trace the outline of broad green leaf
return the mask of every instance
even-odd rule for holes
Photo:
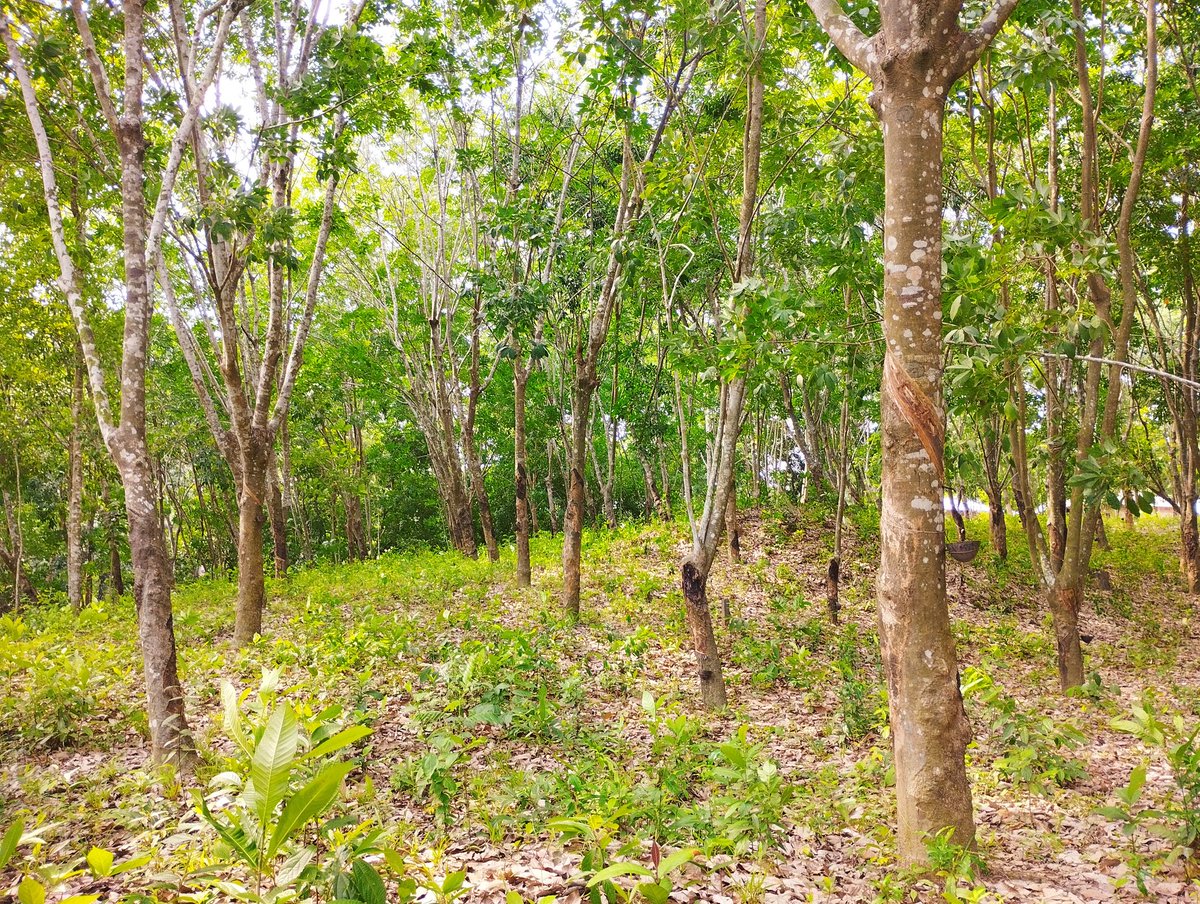
[[[629,862],[623,862],[614,864],[595,873],[588,881],[588,887],[590,888],[620,876],[635,875],[649,877],[653,877],[655,873],[640,864]]]
[[[310,847],[303,847],[285,861],[280,868],[276,875],[276,885],[283,887],[289,886],[296,881],[315,855],[315,851]]]
[[[692,862],[700,852],[698,848],[684,848],[675,852],[662,860],[659,866],[659,875],[666,875],[674,871],[685,863]]]
[[[286,791],[298,741],[298,722],[295,712],[290,705],[283,704],[271,714],[260,741],[255,748],[251,766],[251,781],[246,790],[246,798],[261,825],[267,825]]]
[[[1138,765],[1132,772],[1127,786],[1116,791],[1117,797],[1127,806],[1131,806],[1137,802],[1141,795],[1142,790],[1145,784],[1147,771],[1145,763]]]
[[[111,852],[94,846],[86,856],[86,860],[95,878],[102,878],[110,876],[113,870],[114,856]]]
[[[307,754],[303,759],[309,759],[331,754],[346,747],[371,734],[372,730],[364,725],[353,725],[330,737],[321,743]]]
[[[740,769],[745,769],[747,762],[744,754],[738,745],[731,742],[727,742],[720,745],[719,750],[726,760]]]
[[[17,819],[0,838],[0,869],[4,868],[14,855],[21,840],[24,828],[23,820]]]
[[[266,854],[268,860],[274,858],[284,843],[307,823],[327,810],[335,799],[343,779],[353,768],[352,764],[336,763],[327,766],[314,778],[292,796],[284,808],[276,825],[268,846]]]
[[[651,904],[666,904],[669,898],[670,892],[670,888],[655,882],[641,882],[636,887],[637,892],[647,901]]]
[[[380,876],[372,866],[362,859],[357,859],[351,868],[351,884],[357,899],[364,904],[387,904],[387,895],[385,886]]]
[[[92,904],[100,898],[100,894],[87,894],[85,895],[75,895],[62,899],[58,904]]]
[[[41,883],[31,877],[26,877],[19,884],[17,890],[17,897],[20,904],[45,904],[46,896],[46,889]]]

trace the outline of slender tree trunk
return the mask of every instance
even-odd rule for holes
[[[499,550],[494,527],[494,523],[485,483],[483,470],[474,435],[474,419],[472,415],[464,429],[464,442],[470,488],[479,511],[481,527],[489,561],[499,561]]]
[[[557,529],[558,516],[555,499],[553,473],[554,469],[555,451],[553,439],[547,441],[547,463],[544,481],[547,498],[547,513],[552,537]]]
[[[267,502],[272,540],[275,578],[282,578],[286,575],[289,564],[287,541],[287,517],[275,450],[273,444],[269,451],[267,465]]]
[[[83,469],[82,444],[84,393],[84,373],[81,351],[73,375],[71,410],[72,423],[68,449],[68,499],[66,525],[67,555],[67,592],[68,602],[77,614],[83,607]]]
[[[526,394],[528,378],[528,370],[521,360],[519,351],[514,363],[514,452],[515,468],[516,548],[517,552],[516,575],[518,588],[531,586],[529,481],[526,444]]]
[[[735,564],[740,564],[742,560],[740,541],[740,532],[736,494],[736,473],[731,469],[730,480],[730,485],[724,513],[726,534],[728,538],[730,561]]]
[[[594,385],[587,373],[580,372],[576,377],[572,413],[572,444],[569,455],[567,501],[563,524],[563,564],[564,576],[563,605],[568,618],[577,620],[580,613],[581,564],[582,533],[585,514],[586,455],[591,442],[589,413]]]
[[[726,691],[720,654],[716,642],[707,595],[708,574],[704,567],[703,556],[693,555],[684,560],[681,571],[687,623],[692,637],[699,681],[701,703],[706,710],[717,711],[724,709],[727,704]]]

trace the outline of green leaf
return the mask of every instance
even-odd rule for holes
[[[588,887],[591,888],[620,876],[635,875],[653,878],[655,873],[641,865],[631,862],[623,862],[614,864],[595,873],[588,882]]]
[[[285,888],[295,882],[314,857],[316,852],[312,847],[302,847],[291,856],[285,860],[276,875],[275,879],[277,887]]]
[[[743,752],[738,745],[731,742],[727,742],[720,745],[719,750],[728,762],[740,769],[745,769],[747,762]]]
[[[223,681],[221,691],[224,714],[223,726],[226,733],[238,746],[245,755],[251,755],[252,746],[243,729],[242,722],[239,697],[233,685],[228,681]]]
[[[1142,763],[1133,769],[1127,786],[1116,791],[1116,796],[1127,806],[1131,806],[1137,802],[1141,795],[1142,790],[1145,784],[1147,771],[1146,764]]]
[[[45,904],[46,896],[46,889],[41,883],[31,877],[26,877],[20,883],[17,890],[17,897],[20,904]]]
[[[22,837],[24,829],[24,822],[18,818],[8,829],[0,839],[0,871],[4,868],[14,855]]]
[[[315,758],[333,753],[346,747],[371,734],[372,730],[364,725],[353,725],[332,736],[310,751],[303,759]]]
[[[363,904],[387,904],[387,895],[385,886],[380,876],[372,866],[362,859],[357,859],[351,868],[351,885],[355,893],[356,898]]]
[[[442,892],[445,894],[456,891],[463,887],[466,879],[466,872],[460,870],[448,875],[442,885]]]
[[[284,808],[276,825],[267,849],[267,859],[273,858],[285,842],[312,819],[325,812],[333,802],[344,778],[353,768],[352,764],[334,763],[325,767],[319,774],[293,795]]]
[[[75,895],[62,899],[58,904],[92,904],[99,899],[100,894],[87,894],[85,895]]]
[[[666,904],[669,898],[670,893],[670,889],[658,883],[652,882],[641,882],[636,886],[636,890],[644,899],[652,904]]]
[[[295,712],[290,705],[283,704],[271,714],[260,741],[255,748],[251,766],[251,780],[244,795],[262,826],[267,825],[286,791],[298,741],[298,722]]]
[[[152,860],[152,854],[146,854],[123,861],[115,866],[111,872],[111,876],[117,876],[146,865]]]
[[[675,852],[661,861],[658,869],[660,875],[667,875],[686,863],[694,861],[695,857],[699,855],[700,852],[698,848],[684,848]]]
[[[114,856],[111,852],[94,846],[86,856],[86,860],[95,878],[104,878],[110,876],[113,870]]]

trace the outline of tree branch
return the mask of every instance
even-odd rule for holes
[[[862,72],[874,78],[877,71],[877,60],[874,40],[865,36],[846,14],[837,0],[807,0],[808,5],[820,25],[841,53]]]
[[[964,35],[959,48],[958,57],[955,64],[956,78],[968,71],[979,59],[984,51],[998,34],[1018,4],[1020,0],[997,0],[996,4],[977,27]]]

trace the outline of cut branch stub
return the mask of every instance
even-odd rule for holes
[[[944,439],[944,423],[940,409],[925,393],[894,355],[889,353],[885,356],[884,369],[884,385],[887,392],[908,424],[913,428],[933,466],[939,482],[943,482],[944,476],[943,451]]]

